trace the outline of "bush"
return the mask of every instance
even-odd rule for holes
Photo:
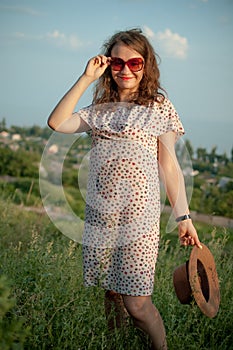
[[[7,199],[11,198],[11,199],[15,204],[31,206],[41,206],[41,201],[40,197],[39,184],[38,178],[34,179],[30,178],[11,178],[9,182],[3,181],[0,180],[0,183],[1,197],[7,200]]]
[[[25,342],[26,338],[29,334],[29,327],[25,328],[23,320],[17,317],[17,313],[15,308],[16,304],[16,299],[10,296],[11,292],[9,284],[5,276],[1,276],[0,279],[0,349],[5,350],[17,349],[18,350],[23,349],[23,345]]]

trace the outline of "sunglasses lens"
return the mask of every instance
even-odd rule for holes
[[[121,71],[123,69],[124,65],[125,64],[123,60],[119,58],[113,58],[111,62],[111,66],[113,70],[117,71]]]
[[[143,67],[143,60],[140,58],[132,58],[134,59],[130,59],[127,63],[128,66],[131,71],[135,72],[140,71]]]

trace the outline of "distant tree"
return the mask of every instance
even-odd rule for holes
[[[198,161],[202,161],[205,162],[207,158],[207,152],[205,148],[197,148],[197,157]]]
[[[227,165],[229,161],[228,157],[227,156],[226,151],[225,153],[221,155],[217,155],[216,157],[219,163],[224,164],[222,165]]]
[[[51,136],[52,132],[52,130],[48,127],[41,128],[40,126],[36,125],[35,125],[28,127],[24,127],[13,125],[12,125],[10,129],[10,132],[13,133],[17,133],[21,135],[23,137],[41,137],[47,139]]]
[[[217,146],[215,146],[210,150],[212,151],[208,154],[208,158],[210,163],[214,163],[217,155],[216,154]]]
[[[37,136],[37,137],[41,136],[42,131],[41,127],[40,127],[36,125],[35,125],[31,127],[30,127],[27,132],[28,136]]]
[[[1,148],[0,175],[7,175],[15,177],[30,177],[34,178],[38,177],[38,170],[39,156],[37,153],[33,153],[20,149],[16,151],[12,151],[11,149],[7,148]]]
[[[26,129],[27,130],[25,127],[21,127],[16,125],[12,125],[10,129],[11,134],[12,133],[16,133],[19,134],[23,137],[25,137],[26,133]]]
[[[1,154],[0,171],[0,175],[10,175],[12,174],[8,174],[9,166],[13,159],[13,151],[7,148],[1,148]]]
[[[186,140],[185,143],[185,145],[187,149],[191,159],[193,159],[194,151],[190,141],[188,140]]]
[[[220,166],[218,171],[218,175],[220,176],[233,177],[233,162],[227,162],[227,164],[223,166]]]
[[[0,123],[0,133],[2,131],[6,131],[7,129],[6,124],[6,120],[4,117]]]
[[[226,189],[225,192],[229,192],[232,191],[233,193],[233,181],[229,181],[226,185]]]
[[[47,139],[50,137],[53,131],[48,127],[44,127],[43,129],[42,127],[41,133],[41,137]]]

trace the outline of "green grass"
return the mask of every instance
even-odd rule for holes
[[[98,287],[90,288],[83,288],[82,274],[81,245],[73,242],[56,230],[54,226],[46,216],[24,211],[7,201],[0,200],[1,221],[0,232],[1,241],[0,252],[0,269],[2,278],[0,280],[0,346],[2,350],[15,349],[46,350],[50,349],[63,350],[113,350],[143,350],[145,341],[139,332],[132,327],[109,335],[106,325],[103,305],[104,301],[104,291]],[[233,348],[233,328],[232,324],[233,312],[233,258],[231,252],[233,241],[232,231],[222,228],[218,229],[197,223],[197,227],[202,241],[209,246],[214,256],[219,276],[221,291],[221,301],[219,313],[214,319],[210,319],[203,315],[195,304],[191,305],[181,305],[175,295],[172,283],[172,274],[175,267],[185,262],[190,254],[190,248],[180,248],[176,232],[169,234],[164,234],[165,221],[164,217],[161,227],[161,239],[160,252],[156,270],[155,285],[153,299],[163,318],[167,332],[167,338],[169,349],[189,349],[228,350]]]

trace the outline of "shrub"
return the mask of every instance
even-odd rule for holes
[[[25,328],[23,320],[19,317],[17,317],[16,304],[16,300],[11,296],[11,292],[10,288],[9,283],[5,276],[1,276],[0,279],[0,348],[3,350],[17,349],[18,350],[23,349],[23,345],[25,342],[26,338],[29,334],[29,327]]]

